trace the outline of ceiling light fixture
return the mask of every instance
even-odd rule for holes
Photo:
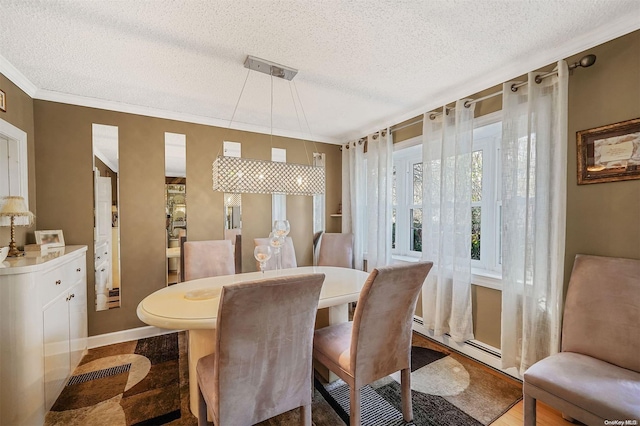
[[[213,190],[228,193],[263,193],[297,195],[308,195],[325,194],[325,170],[323,166],[319,166],[289,163],[224,156],[220,155],[214,160],[212,168],[213,174]],[[252,56],[248,56],[245,61],[244,66],[250,70],[261,72],[270,75],[272,80],[271,99],[271,138],[273,134],[273,77],[281,78],[290,81],[294,78],[298,71],[294,69]]]

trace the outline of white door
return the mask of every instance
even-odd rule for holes
[[[69,313],[68,309],[69,305],[67,291],[60,295],[45,308],[43,312],[44,348],[44,364],[45,370],[44,374],[45,388],[45,409],[49,410],[60,393],[70,372],[69,341]]]

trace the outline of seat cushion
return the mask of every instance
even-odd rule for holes
[[[315,331],[313,344],[314,356],[319,353],[326,359],[330,360],[346,373],[353,377],[350,359],[350,351],[353,322],[346,322],[322,328]]]
[[[215,368],[215,353],[203,357],[198,360],[196,367],[198,384],[200,389],[207,404],[209,411],[214,413],[217,419],[218,396],[217,391],[217,376]]]
[[[536,387],[604,419],[640,419],[640,373],[619,367],[586,355],[569,352],[561,352],[537,362],[524,373],[525,393],[528,384]]]

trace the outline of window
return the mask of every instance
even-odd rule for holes
[[[392,198],[392,253],[396,255],[419,257],[422,250],[422,225],[423,221],[422,210],[423,177],[422,168],[422,155],[421,136],[406,142],[414,146],[406,147],[405,143],[397,145],[393,155]]]
[[[471,256],[473,268],[493,272],[501,272],[501,188],[500,173],[501,111],[478,118],[475,121],[471,176]],[[423,220],[422,201],[423,191],[422,138],[418,137],[396,145],[393,160],[392,193],[392,253],[397,256],[420,256],[422,249],[422,228]]]
[[[499,272],[501,268],[500,244],[501,240],[501,224],[500,215],[501,211],[500,158],[500,148],[502,124],[500,120],[502,115],[498,112],[481,117],[475,120],[471,176],[472,180],[471,195],[471,215],[472,219],[471,246],[472,267],[488,271]]]

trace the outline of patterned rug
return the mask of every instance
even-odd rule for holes
[[[92,349],[83,359],[45,419],[45,426],[101,425],[128,426],[156,425],[197,426],[197,420],[189,410],[189,387],[185,331]],[[412,352],[412,390],[414,421],[416,426],[435,426],[488,425],[522,398],[521,387],[514,382],[492,373],[471,360],[419,346],[429,346],[424,338],[416,335]],[[402,420],[399,379],[399,374],[381,380],[363,389],[363,426],[385,426],[406,425]],[[349,402],[349,388],[343,381],[337,381],[329,385],[317,382],[312,405],[312,418],[315,426],[335,426],[348,424]],[[262,422],[258,426],[281,426],[298,424],[298,409]]]
[[[408,424],[418,426],[458,426],[463,425],[476,426],[489,425],[515,404],[522,398],[521,387],[489,372],[475,363],[434,350],[416,346],[412,346],[412,398],[414,422]],[[396,373],[362,388],[362,426],[395,426],[406,425],[402,417],[400,391],[400,374]],[[349,424],[349,386],[341,380],[328,384],[315,381],[316,388],[338,414],[345,424]]]

